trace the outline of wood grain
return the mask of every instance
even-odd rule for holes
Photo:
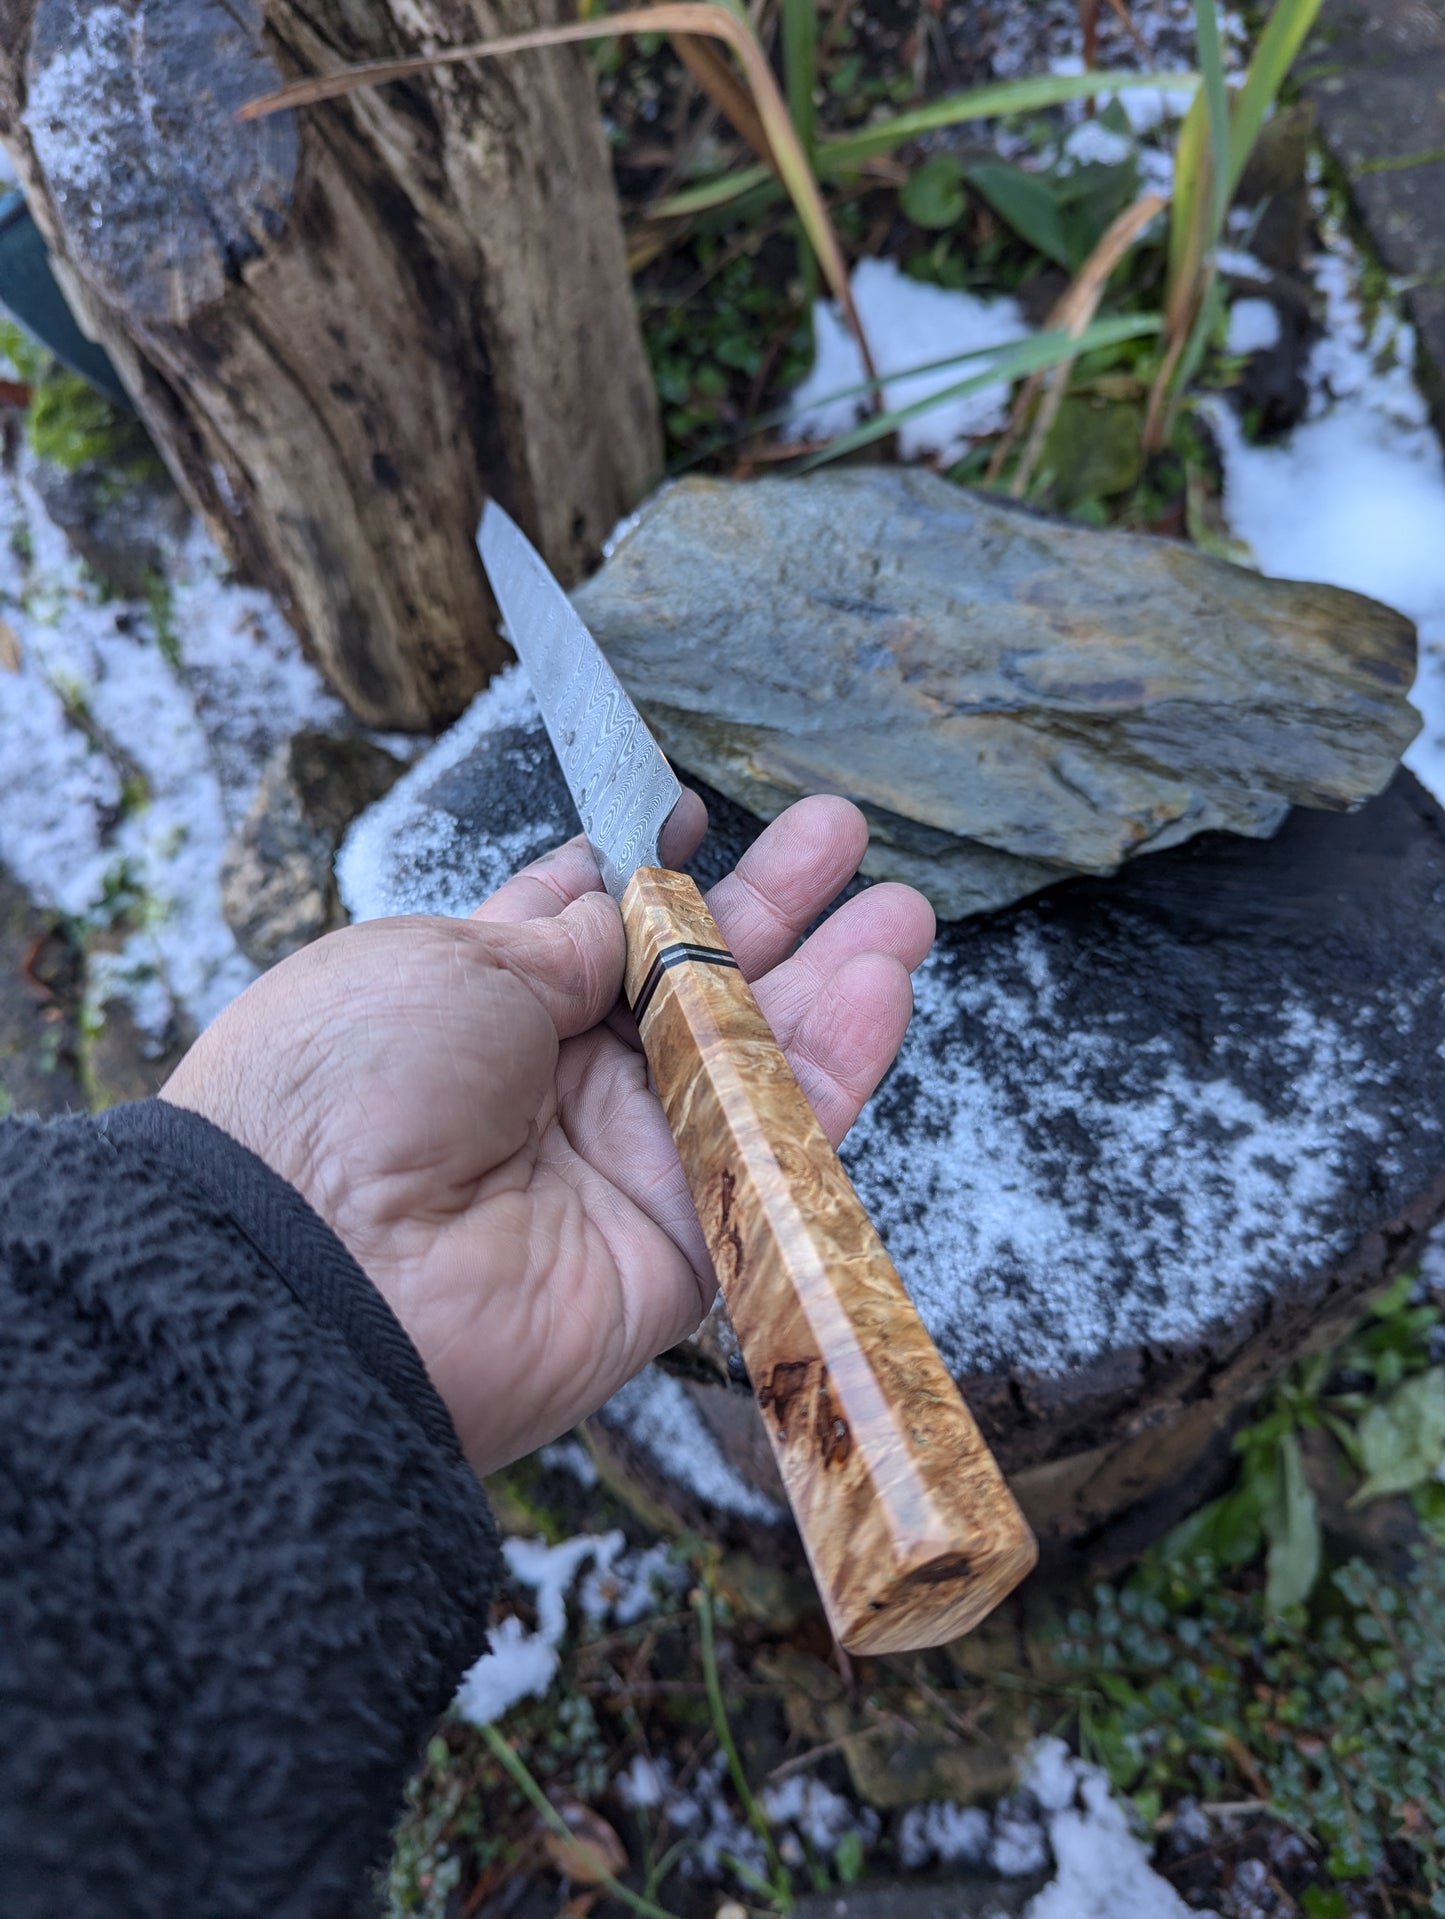
[[[842,1645],[858,1652],[909,1650],[942,1643],[975,1625],[1033,1566],[1037,1550],[1026,1523],[693,881],[675,872],[644,868],[632,878],[621,904],[628,937],[627,991],[751,1376],[759,1407],[830,1622]]]
[[[360,6],[349,0],[162,0],[98,9],[64,0],[0,0],[0,126],[65,291],[86,334],[105,346],[170,471],[239,571],[271,592],[349,707],[369,725],[431,732],[455,715],[506,659],[474,539],[485,499],[503,500],[565,581],[588,570],[609,530],[652,485],[662,462],[657,404],[639,331],[608,155],[587,54],[571,47],[436,72],[272,121],[238,124],[232,109],[288,79],[548,23],[567,11],[558,0],[423,0]],[[107,164],[76,171],[92,148]]]

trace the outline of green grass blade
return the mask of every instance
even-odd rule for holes
[[[816,133],[814,96],[817,79],[817,25],[816,0],[782,0],[782,43],[786,104],[805,159],[816,174]],[[804,299],[809,318],[818,288],[818,269],[816,257],[805,236],[799,235],[799,254],[804,286]]]
[[[1237,97],[1230,135],[1227,195],[1232,198],[1268,110],[1276,96],[1291,65],[1319,12],[1321,0],[1278,0],[1257,43],[1243,87]]]
[[[782,0],[782,45],[786,99],[795,130],[806,154],[812,159],[816,143],[814,95],[817,81],[817,23],[816,0]]]
[[[792,399],[752,418],[744,429],[716,435],[694,450],[687,459],[669,468],[669,477],[676,477],[717,454],[757,435],[786,425],[797,409]],[[995,358],[1002,349],[995,344],[892,370],[880,377],[887,382],[900,382]],[[809,405],[820,409],[853,399],[862,399],[875,391],[875,382],[863,380],[815,397]],[[1050,334],[1039,337],[1052,339],[1059,336]]]
[[[945,96],[857,132],[825,139],[815,145],[815,163],[821,178],[844,174],[918,136],[975,120],[1041,110],[1089,97],[1107,97],[1129,88],[1194,92],[1200,80],[1194,73],[1145,74],[1122,71],[1099,71],[1082,75],[1040,75],[989,85]],[[700,182],[657,203],[649,210],[656,218],[686,217],[714,209],[767,182],[773,177],[764,166],[750,166],[716,179]]]
[[[1208,177],[1208,116],[1203,93],[1198,94],[1186,117],[1176,143],[1173,192],[1171,198],[1168,271],[1171,307],[1187,281],[1193,279],[1203,255],[1207,210],[1204,199]]]
[[[1230,146],[1230,120],[1228,92],[1219,28],[1217,0],[1194,0],[1201,82],[1208,122],[1209,139],[1208,244],[1211,251],[1222,230],[1228,202],[1228,181]]]
[[[646,208],[648,216],[659,219],[691,217],[730,203],[757,189],[777,184],[772,170],[761,164],[740,169],[735,172],[703,181],[658,200]]]
[[[1199,84],[1199,75],[1190,72],[1159,74],[1103,70],[1082,74],[1043,74],[987,85],[948,95],[853,133],[821,142],[817,151],[821,171],[838,172],[926,133],[975,120],[1041,110],[1088,97],[1108,97],[1125,90],[1144,87],[1159,91],[1193,91]]]
[[[479,1728],[494,1756],[501,1764],[545,1823],[560,1838],[571,1841],[575,1836],[538,1783],[494,1723],[488,1721]],[[676,1915],[634,1892],[607,1872],[602,1872],[600,1880],[612,1896],[638,1914],[640,1919],[676,1919]]]
[[[1158,315],[1128,315],[1099,320],[1079,335],[1059,330],[1036,335],[996,352],[985,369],[935,392],[871,418],[799,462],[793,471],[803,473],[887,436],[901,424],[947,402],[994,384],[1006,383],[1098,349],[1157,333],[1162,323]],[[906,376],[886,374],[885,383]]]
[[[1208,343],[1219,324],[1224,304],[1224,283],[1211,267],[1208,272],[1190,332],[1170,384],[1170,395],[1165,418],[1165,440],[1171,437],[1181,400],[1201,363]]]

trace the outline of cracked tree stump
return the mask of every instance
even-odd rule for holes
[[[82,326],[107,349],[177,481],[244,575],[270,588],[356,715],[374,725],[429,729],[453,715],[505,657],[473,539],[483,500],[493,494],[526,526],[563,579],[575,578],[654,477],[660,458],[656,406],[636,324],[608,161],[584,52],[570,47],[445,70],[244,125],[234,109],[292,78],[544,24],[558,15],[554,0],[505,9],[489,0],[403,0],[364,9],[333,0],[0,0],[0,128]]]

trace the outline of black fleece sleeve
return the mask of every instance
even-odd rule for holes
[[[161,1915],[169,1919],[324,1919],[372,1910],[370,1871],[383,1855],[405,1772],[467,1663],[482,1649],[497,1544],[485,1502],[414,1349],[367,1278],[304,1200],[248,1152],[200,1118],[153,1100],[92,1120],[0,1121],[0,1911],[5,1919]]]

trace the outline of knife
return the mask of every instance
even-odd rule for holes
[[[1038,1556],[1033,1536],[693,880],[661,866],[658,838],[682,790],[641,716],[545,563],[503,510],[487,503],[477,544],[514,646],[524,665],[606,887],[619,902],[627,938],[625,988],[819,1592],[836,1638],[850,1652],[905,1651],[938,1645],[975,1625],[1027,1574]]]

